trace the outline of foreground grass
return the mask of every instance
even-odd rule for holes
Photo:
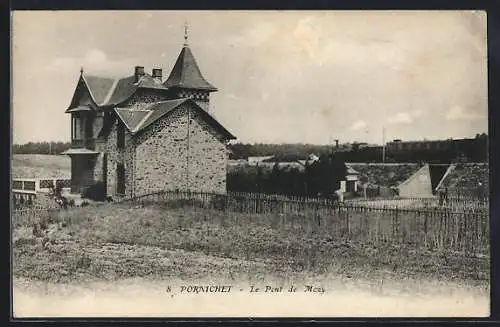
[[[322,233],[312,233],[300,228],[278,228],[279,217],[272,217],[230,214],[210,210],[174,208],[168,208],[157,205],[136,208],[117,204],[74,209],[61,212],[52,217],[45,231],[34,237],[31,225],[15,227],[13,238],[13,267],[14,277],[56,282],[91,280],[115,280],[127,278],[174,278],[189,279],[220,278],[237,279],[242,276],[249,279],[272,275],[279,279],[294,278],[298,276],[331,275],[354,280],[390,280],[419,279],[453,281],[473,286],[487,286],[489,282],[489,257],[478,258],[450,252],[418,250],[406,245],[398,246],[388,243],[376,244],[362,244],[334,238]]]

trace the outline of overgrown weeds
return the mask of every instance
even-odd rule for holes
[[[352,241],[325,232],[304,228],[304,223],[288,224],[286,228],[277,222],[284,217],[278,216],[271,218],[259,215],[230,214],[214,210],[187,208],[168,209],[161,205],[134,207],[123,204],[106,204],[98,207],[75,208],[47,217],[45,224],[40,223],[34,227],[32,235],[17,239],[14,243],[15,265],[22,275],[36,275],[33,270],[37,264],[59,267],[63,273],[55,273],[66,278],[87,274],[102,278],[148,276],[176,273],[172,262],[165,261],[166,251],[188,251],[185,253],[202,253],[212,258],[239,260],[243,262],[266,262],[268,269],[275,271],[285,269],[289,271],[317,273],[332,272],[345,275],[370,278],[420,276],[444,279],[489,281],[489,258],[477,258],[446,251],[431,251],[406,244],[397,244],[381,241],[377,243]],[[50,272],[54,273],[54,269],[48,267],[42,275],[48,278]],[[51,242],[44,242],[35,240],[46,238]],[[187,264],[183,259],[178,263],[182,266]]]

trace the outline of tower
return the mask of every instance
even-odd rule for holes
[[[181,98],[191,98],[203,109],[208,112],[210,108],[210,93],[218,90],[202,76],[201,72],[188,44],[188,40],[187,25],[185,27],[184,40],[184,44],[182,49],[167,80],[162,84],[172,90],[175,96]]]

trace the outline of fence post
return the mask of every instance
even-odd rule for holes
[[[350,226],[350,218],[346,210],[344,217],[345,216],[346,221],[347,233],[347,239],[349,240],[351,239]],[[342,207],[339,207],[339,211],[341,211],[343,215],[344,213],[344,211]]]
[[[464,212],[464,243],[465,253],[468,254],[469,250],[469,243],[470,243],[468,239],[470,235],[470,233],[468,230],[468,226],[467,221],[469,217],[468,216],[468,212]]]
[[[375,242],[377,246],[379,245],[380,241],[380,215],[378,214],[376,214],[376,231]]]
[[[426,214],[424,214],[424,244],[427,249],[428,247],[428,215]],[[419,210],[419,214],[420,216],[420,212]]]

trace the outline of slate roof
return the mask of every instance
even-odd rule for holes
[[[145,129],[156,121],[170,112],[188,99],[174,99],[176,100],[171,100],[154,103],[147,107],[147,109],[151,110],[151,113],[145,120],[138,128],[139,131]]]
[[[150,75],[146,73],[136,84],[134,75],[122,78],[114,78],[92,75],[82,74],[81,78],[82,78],[88,89],[94,102],[100,107],[118,105],[131,97],[135,93],[137,89],[142,88],[168,90],[162,83],[157,81]],[[70,108],[65,112],[71,112],[75,108]]]
[[[113,90],[111,90],[107,98],[107,101],[102,105],[109,105],[121,103],[133,95],[136,90],[138,85],[134,85],[135,76],[132,75],[127,77],[118,79]]]
[[[206,120],[217,130],[228,139],[233,139],[237,138],[226,129],[212,116],[196,104],[193,100],[185,98],[180,99],[168,100],[153,103],[141,110],[121,108],[116,108],[114,109],[118,116],[124,123],[131,133],[134,135],[148,128],[148,127],[159,119],[167,115],[180,105],[187,102],[191,103]]]
[[[99,105],[104,102],[116,79],[111,78],[96,76],[87,75],[81,74],[88,88],[95,103]]]
[[[148,116],[153,112],[150,110],[138,110],[134,109],[116,108],[115,110],[120,119],[121,119],[129,130],[129,131],[134,132],[139,125]]]
[[[196,89],[201,89],[211,91],[217,91],[217,89],[205,79],[202,75],[198,65],[189,47],[186,44],[181,51],[167,80],[162,84],[168,87],[178,87]]]
[[[140,88],[156,89],[167,90],[171,87],[178,87],[205,90],[212,92],[218,90],[214,86],[207,81],[202,75],[198,65],[189,47],[185,44],[179,55],[169,76],[165,82],[158,81],[149,74],[144,74],[137,84],[134,75],[121,78],[115,78],[85,74],[82,72],[81,77],[88,89],[93,100],[98,107],[111,106],[119,105],[128,99]],[[66,112],[72,109],[71,106]]]

